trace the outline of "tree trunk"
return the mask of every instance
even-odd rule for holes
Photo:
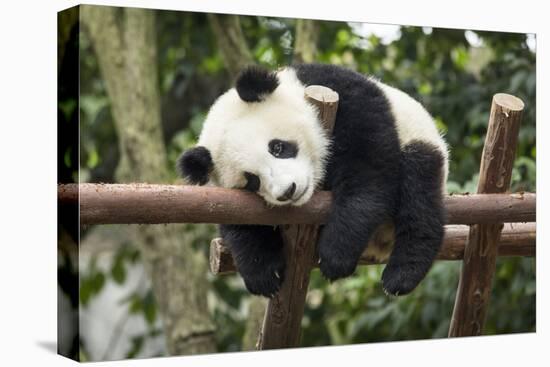
[[[110,100],[121,153],[121,159],[117,168],[116,177],[118,182],[166,182],[170,177],[162,135],[160,113],[160,101],[158,85],[156,51],[156,40],[154,32],[154,11],[134,8],[121,8],[82,5],[81,18],[91,38]],[[181,226],[149,226],[136,226],[136,243],[139,247],[146,267],[151,277],[155,296],[164,327],[168,351],[173,355],[215,352],[214,325],[207,310],[206,297],[208,286],[206,279],[207,267],[206,259],[193,250]]]
[[[240,25],[239,16],[233,15],[226,15],[208,14],[208,18],[224,60],[225,65],[231,77],[234,78],[242,68],[249,64],[255,63],[247,44]]]
[[[315,20],[301,19],[297,19],[296,24],[294,50],[294,61],[300,63],[310,63],[314,62],[317,54],[317,44],[319,27]]]

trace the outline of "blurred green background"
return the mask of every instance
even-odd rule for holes
[[[450,145],[451,159],[448,191],[456,193],[475,192],[480,159],[493,93],[504,92],[519,96],[526,104],[512,180],[513,191],[536,191],[535,104],[535,35],[464,30],[322,21],[314,21],[311,42],[314,61],[342,65],[376,77],[407,92],[423,103],[433,116]],[[396,298],[385,297],[379,282],[383,266],[360,267],[353,277],[330,284],[315,270],[312,275],[303,324],[303,346],[425,339],[447,337],[461,263],[439,261],[412,295]],[[207,110],[216,97],[232,85],[233,75],[212,17],[199,13],[164,11],[145,11],[154,19],[157,83],[160,99],[161,128],[169,177],[160,179],[164,183],[176,182],[175,161],[181,152],[195,143]],[[115,243],[100,251],[96,245],[84,246],[88,236],[92,237],[96,227],[82,229],[79,309],[93,321],[110,307],[118,307],[119,321],[106,323],[97,336],[87,334],[81,317],[81,334],[78,338],[79,355],[82,360],[114,359],[175,354],[165,344],[164,329],[151,284],[146,281],[132,282],[133,272],[141,266],[143,257],[131,237],[113,227],[102,238],[110,238]],[[65,56],[80,52],[80,106],[73,95],[60,96],[59,107],[65,121],[74,121],[77,114],[80,118],[80,182],[117,182],[115,171],[120,159],[119,133],[114,122],[112,106],[91,37],[84,26],[69,39]],[[499,258],[485,332],[489,335],[535,331],[535,261],[530,258]],[[213,277],[205,270],[200,276],[206,279],[207,316],[214,324],[214,352],[247,350],[254,302],[237,275]],[[293,19],[239,16],[237,21],[250,58],[256,63],[275,68],[296,62],[295,45],[298,23]],[[187,246],[206,260],[209,242],[217,233],[214,225],[180,225]],[[63,158],[67,169],[73,166],[70,161],[74,151],[64,151]],[[93,303],[100,299],[103,306],[91,311]],[[194,352],[180,349],[177,354]],[[125,14],[117,13],[122,22]],[[142,325],[132,329],[131,323]]]

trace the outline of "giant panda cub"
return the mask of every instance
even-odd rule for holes
[[[441,245],[444,233],[444,208],[442,204],[448,169],[448,155],[446,143],[438,132],[431,116],[418,102],[403,92],[379,81],[338,66],[317,64],[301,64],[274,71],[249,66],[239,74],[234,87],[218,98],[208,112],[197,146],[185,152],[178,161],[178,169],[188,182],[248,190],[257,193],[270,205],[302,205],[308,201],[316,188],[332,191],[333,199],[327,223],[322,228],[318,242],[320,269],[325,278],[334,280],[352,275],[368,242],[389,222],[393,231],[389,257],[382,276],[384,292],[394,295],[404,295],[413,290],[426,275]],[[271,297],[276,293],[284,279],[285,265],[280,231],[272,226],[252,225],[220,225],[221,236],[231,251],[238,269],[250,293]],[[323,85],[339,93],[339,104],[333,133],[329,137],[322,129],[315,108],[304,98],[304,89],[310,85]],[[371,248],[371,253],[384,257],[380,249]]]

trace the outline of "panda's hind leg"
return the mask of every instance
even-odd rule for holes
[[[394,219],[395,229],[395,245],[382,276],[383,286],[386,293],[393,295],[404,295],[413,290],[425,276],[429,270],[440,248],[444,234],[445,213],[443,205],[443,190],[441,186],[445,175],[445,160],[440,150],[431,144],[418,141],[414,141],[402,148],[400,191],[399,208]]]

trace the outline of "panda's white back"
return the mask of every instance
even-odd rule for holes
[[[420,141],[429,143],[438,148],[444,157],[444,166],[443,191],[445,191],[445,185],[448,174],[448,156],[449,156],[447,144],[437,129],[433,118],[419,102],[404,92],[398,89],[383,83],[375,79],[371,79],[384,93],[390,105],[392,114],[394,118],[401,148],[413,141]]]

